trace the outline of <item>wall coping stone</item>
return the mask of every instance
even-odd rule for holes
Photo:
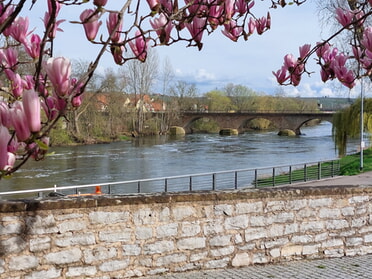
[[[372,186],[356,185],[341,185],[339,186],[303,186],[269,187],[257,189],[247,188],[248,189],[212,191],[206,191],[163,193],[133,194],[125,195],[98,195],[75,197],[48,197],[28,199],[0,200],[0,213],[13,212],[23,212],[43,210],[68,209],[75,208],[93,208],[109,206],[118,206],[136,204],[171,203],[186,202],[211,201],[246,200],[285,198],[294,198],[312,196],[355,195],[372,194]]]

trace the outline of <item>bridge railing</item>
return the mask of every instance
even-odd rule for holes
[[[289,114],[333,114],[337,111],[327,111],[316,109],[312,110],[234,110],[214,111],[208,111],[188,110],[182,111],[179,113],[196,114],[201,114],[206,113],[204,114],[212,113],[210,114],[227,113],[234,113],[239,114],[250,113],[255,114],[253,113],[262,114],[270,113],[275,114],[284,114],[282,113]]]
[[[121,194],[148,193],[177,192],[188,192],[206,190],[221,190],[250,188],[271,187],[327,178],[339,175],[340,169],[340,164],[339,160],[326,161],[289,165],[271,167],[243,169],[214,172],[186,175],[164,177],[94,184],[63,186],[57,186],[46,188],[0,192],[0,199],[28,198],[38,196],[83,196],[101,194],[108,194],[112,195]]]

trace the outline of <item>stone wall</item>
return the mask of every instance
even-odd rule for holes
[[[214,192],[203,192],[191,194],[177,194],[122,196],[105,196],[0,202],[0,278],[123,278],[202,269],[212,269],[295,260],[360,255],[372,253],[372,187],[357,187],[288,188]]]

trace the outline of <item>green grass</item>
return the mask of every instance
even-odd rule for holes
[[[350,155],[343,157],[340,161],[341,166],[340,173],[342,175],[354,175],[358,174],[362,172],[372,171],[372,148],[370,148],[363,151],[363,169],[364,170],[360,171],[360,153],[358,153]]]
[[[344,157],[339,160],[339,165],[336,161],[333,165],[331,162],[321,163],[320,174],[319,173],[319,166],[317,165],[308,166],[304,169],[294,170],[291,175],[288,172],[275,175],[274,180],[272,176],[260,178],[252,182],[253,185],[257,185],[259,187],[283,185],[291,183],[306,181],[317,180],[320,178],[325,178],[334,176],[339,175],[354,175],[358,174],[362,172],[372,171],[372,148],[363,151],[363,171],[360,170],[360,153],[349,155]]]

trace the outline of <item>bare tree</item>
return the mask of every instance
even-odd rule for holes
[[[146,62],[142,62],[136,59],[131,60],[127,62],[126,67],[126,72],[127,86],[128,92],[134,94],[135,98],[134,97],[135,104],[137,108],[137,120],[134,128],[137,132],[141,133],[143,130],[144,117],[144,113],[143,102],[143,96],[146,94],[151,94],[152,87],[157,77],[158,69],[158,56],[155,50],[152,49],[148,51]]]

